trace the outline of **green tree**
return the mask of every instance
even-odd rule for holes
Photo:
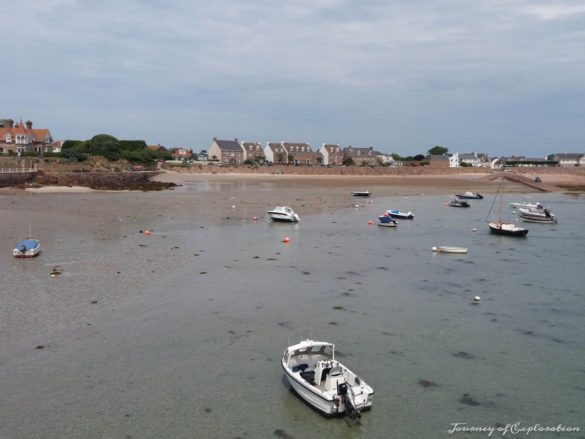
[[[343,162],[341,163],[345,166],[351,166],[355,165],[355,164],[354,160],[350,157],[346,157],[348,158],[344,158]]]
[[[91,139],[86,142],[88,152],[93,155],[98,155],[102,156],[111,161],[115,161],[119,159],[121,155],[121,150],[120,143],[117,138],[107,134],[100,134],[95,136]]]
[[[448,148],[446,148],[438,145],[428,150],[428,154],[435,155],[444,155],[448,153]]]

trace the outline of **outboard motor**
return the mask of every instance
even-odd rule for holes
[[[357,410],[355,406],[355,402],[353,393],[351,389],[347,383],[340,383],[338,386],[338,393],[343,399],[346,407],[346,411],[352,419],[361,418],[361,414],[359,410]]]

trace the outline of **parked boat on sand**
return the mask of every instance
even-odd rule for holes
[[[369,197],[371,196],[371,192],[367,191],[355,191],[351,192],[351,195],[357,197]]]
[[[40,241],[31,236],[26,238],[19,241],[13,250],[13,256],[17,258],[30,258],[38,256],[40,253]]]
[[[335,346],[331,343],[307,339],[286,349],[281,360],[281,364],[288,381],[297,394],[308,403],[325,415],[348,414],[353,418],[361,417],[361,411],[371,407],[373,400],[374,390],[353,372],[335,359]]]

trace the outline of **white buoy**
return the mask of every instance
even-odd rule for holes
[[[475,232],[478,230],[476,228],[472,228],[472,231]]]
[[[439,249],[435,246],[433,246],[432,249],[433,252],[435,252]]]
[[[475,304],[479,304],[480,302],[480,296],[475,296],[473,300],[474,305]]]

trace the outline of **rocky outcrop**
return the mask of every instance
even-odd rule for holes
[[[149,172],[50,172],[39,171],[32,181],[32,185],[37,187],[50,185],[59,186],[82,186],[97,190],[142,190],[144,191],[163,190],[177,185],[173,183],[151,181],[148,179],[160,173],[155,171]]]

